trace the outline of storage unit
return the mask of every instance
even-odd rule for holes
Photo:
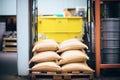
[[[103,18],[101,21],[101,41],[103,42],[102,45],[101,49],[102,48],[101,50],[103,51],[101,53],[103,58],[102,61],[102,63],[107,63],[108,65],[108,63],[112,64],[119,63],[120,53],[120,25],[119,27],[120,23],[119,24],[120,20],[119,18]]]
[[[3,38],[3,50],[4,52],[13,51],[17,51],[17,39],[15,38]]]
[[[96,22],[95,27],[96,27],[95,30],[95,44],[96,48],[95,46],[96,52],[96,76],[99,77],[100,77],[100,71],[101,69],[110,68],[120,68],[120,64],[118,63],[113,64],[112,65],[111,60],[109,64],[102,64],[101,61],[100,56],[101,58],[101,53],[100,46],[101,48],[100,43],[101,45],[100,39],[101,35],[100,30],[100,0],[96,0],[95,3],[95,15],[96,13],[95,18],[95,24]],[[108,37],[108,36],[105,38],[109,38],[114,37],[112,36]],[[114,54],[112,55],[108,55],[108,56],[112,56],[113,59],[113,56],[114,55],[115,57],[116,55],[115,56]],[[113,33],[108,34],[107,32],[107,35],[113,34],[115,33]],[[117,33],[119,35],[113,36],[116,38],[116,36],[120,35]],[[111,28],[108,28],[109,31]],[[106,34],[105,32],[104,39]],[[106,26],[104,29],[107,28]],[[105,51],[108,49],[103,50]],[[119,50],[116,48],[115,48],[115,49]],[[116,29],[111,29],[114,30]],[[109,46],[109,41],[108,44]],[[110,52],[110,49],[109,50]]]
[[[59,42],[60,42],[67,39],[71,38],[75,38],[76,37],[81,39],[83,34],[83,22],[82,17],[76,17],[78,16],[74,17],[64,17],[48,16],[38,16],[38,41],[41,39],[46,39],[46,38],[50,39],[54,39]]]

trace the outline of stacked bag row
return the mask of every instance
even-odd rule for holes
[[[56,62],[60,60],[61,58],[57,53],[56,51],[60,48],[59,47],[58,43],[54,40],[50,39],[45,39],[47,40],[42,40],[34,44],[36,45],[34,46],[32,51],[35,53],[33,57],[31,58],[30,63],[33,62],[36,64],[29,70],[36,71],[61,71],[61,67],[59,65],[58,66]]]
[[[93,71],[87,64],[87,60],[89,60],[89,58],[86,53],[84,49],[88,49],[88,47],[80,41],[76,39],[72,39],[66,40],[62,42],[59,44],[54,40],[48,39],[46,40],[41,40],[41,41],[36,43],[33,49],[33,52],[37,52],[36,53],[32,58],[30,61],[30,63],[33,62],[37,63],[29,70],[36,71],[54,71],[52,72],[57,71],[68,71],[66,72],[73,71],[84,71],[93,72]]]
[[[61,52],[61,59],[58,64],[61,65],[62,71],[68,71],[66,72],[73,71],[82,71],[93,72],[93,71],[86,63],[88,59],[89,61],[89,58],[86,53],[84,49],[86,48],[87,49],[89,48],[83,43],[77,39],[68,39],[70,40],[66,40],[61,43],[60,42],[59,49],[57,52]]]

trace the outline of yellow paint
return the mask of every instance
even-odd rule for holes
[[[49,39],[54,39],[59,42],[60,42],[67,39],[73,38],[77,36],[82,37],[83,33],[83,22],[82,17],[64,17],[48,16],[38,16],[38,41],[42,39],[48,38]]]
[[[90,17],[91,19],[90,14],[90,9],[88,9],[88,22],[90,22]]]

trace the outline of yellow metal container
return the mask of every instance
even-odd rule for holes
[[[78,16],[74,17],[64,17],[48,16],[38,16],[38,41],[42,39],[47,39],[45,38],[50,39],[54,39],[59,42],[60,42],[67,39],[78,37],[82,37],[83,33],[83,22],[82,17],[76,17]]]

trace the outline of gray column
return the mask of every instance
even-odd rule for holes
[[[24,76],[29,74],[29,71],[27,70],[29,67],[29,63],[28,65],[29,59],[29,6],[28,8],[29,3],[28,5],[29,0],[19,0],[15,1],[17,2],[17,40],[18,48],[17,46],[18,52],[18,75]]]

